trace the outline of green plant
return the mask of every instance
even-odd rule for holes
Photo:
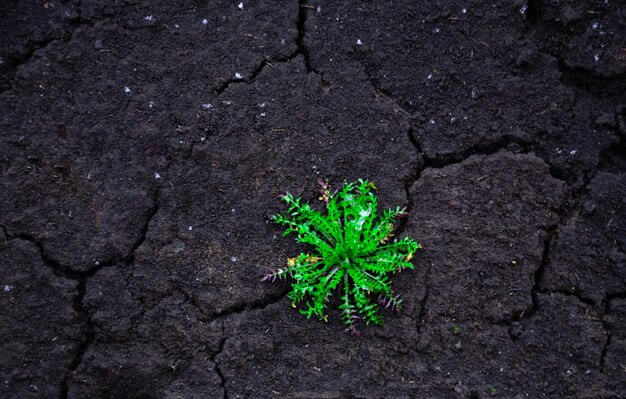
[[[264,275],[262,281],[282,280],[289,276],[295,280],[288,295],[296,308],[296,303],[306,300],[306,308],[299,311],[309,318],[314,315],[322,320],[329,321],[325,310],[334,290],[341,286],[343,294],[338,302],[342,320],[347,326],[346,331],[360,335],[356,325],[361,318],[366,324],[383,325],[383,319],[378,313],[379,306],[370,300],[371,295],[378,294],[378,304],[398,311],[403,300],[392,289],[389,274],[394,274],[404,269],[413,269],[412,258],[421,247],[413,238],[393,239],[397,219],[408,215],[405,209],[398,207],[384,211],[381,217],[377,218],[377,199],[373,192],[376,188],[373,183],[361,179],[353,183],[344,182],[341,188],[333,192],[329,183],[319,179],[320,200],[326,204],[326,216],[314,209],[307,203],[289,193],[281,196],[281,200],[289,206],[285,213],[272,216],[273,221],[286,228],[283,236],[293,233],[297,233],[297,242],[309,244],[316,249],[287,260],[287,265]]]

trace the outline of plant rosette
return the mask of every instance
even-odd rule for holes
[[[407,237],[401,239],[393,238],[399,219],[408,215],[405,209],[399,207],[383,211],[382,216],[377,217],[378,200],[374,193],[376,186],[366,180],[361,179],[352,183],[345,182],[340,189],[333,191],[329,183],[323,180],[318,181],[320,195],[319,200],[326,204],[326,215],[314,209],[300,198],[288,193],[279,198],[289,206],[286,212],[272,216],[272,220],[285,228],[283,236],[295,233],[297,242],[312,245],[313,250],[288,259],[286,265],[264,275],[261,280],[273,282],[291,277],[293,282],[288,296],[295,308],[303,300],[306,306],[299,311],[308,317],[315,316],[321,320],[328,321],[327,309],[333,292],[337,290],[342,293],[338,306],[347,333],[360,335],[357,325],[361,319],[367,324],[383,325],[384,321],[379,312],[380,306],[398,311],[402,303],[400,296],[393,290],[390,276],[405,269],[413,269],[412,260],[416,252],[422,248],[413,238]],[[371,301],[374,296],[378,301]]]

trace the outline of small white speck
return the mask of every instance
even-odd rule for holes
[[[562,153],[562,149],[561,149],[557,147],[556,149],[555,147],[555,151],[557,154],[561,154]]]
[[[264,102],[260,102],[262,103],[258,103],[258,105],[260,108],[264,108],[266,105],[266,103]]]
[[[428,122],[433,125],[435,124],[435,120],[433,119],[432,119]]]
[[[147,15],[149,16],[144,17],[145,20],[151,22],[154,20],[153,16],[151,15]]]
[[[319,15],[321,13],[322,9],[320,5],[318,5],[316,9],[316,11]]]
[[[362,45],[362,41],[359,39],[357,39],[356,44],[357,45]]]
[[[205,103],[201,105],[202,107],[203,108],[208,110],[214,107],[213,106],[211,103]]]
[[[467,9],[463,8],[462,11],[463,14],[466,14],[467,13]]]
[[[231,209],[231,213],[235,214],[233,213],[235,213],[235,209],[233,208]]]
[[[593,24],[592,22],[592,29],[595,30],[599,27],[599,23],[598,22],[594,22]]]
[[[433,31],[434,33],[438,33],[440,32],[440,28],[438,27],[434,28]]]
[[[154,178],[156,179],[160,179],[161,177],[159,173],[157,172],[154,173]]]
[[[124,87],[124,92],[127,93],[131,93],[131,89],[127,86]]]
[[[242,79],[243,77],[243,75],[241,73],[237,72],[235,74],[235,78],[238,79]]]
[[[456,121],[456,117],[451,117],[450,122],[451,124],[455,122]]]
[[[472,88],[471,92],[471,96],[472,98],[476,98],[477,94],[477,92],[475,88]]]
[[[524,15],[527,10],[528,6],[526,5],[522,5],[524,6],[520,7],[519,11],[521,15]]]
[[[245,9],[244,8],[244,4],[245,3],[241,2],[238,4],[238,8],[241,10]]]
[[[574,155],[578,152],[576,151],[578,150],[574,149],[570,151],[570,155]]]
[[[8,292],[12,291],[14,287],[10,285],[5,285],[4,288],[4,292]]]
[[[178,24],[174,24],[174,26],[176,29],[180,28],[180,25]]]
[[[155,104],[153,101],[150,101],[149,104],[149,108],[153,108]]]
[[[265,117],[267,115],[265,114],[267,113],[264,112],[260,113],[261,118],[262,117]]]
[[[100,265],[99,261],[95,261],[95,265],[98,266]]]
[[[188,230],[191,231],[193,230],[193,228],[190,224],[190,226],[188,226]]]
[[[203,25],[207,25],[208,24],[208,20],[207,19],[203,19],[202,22]]]
[[[433,79],[432,78],[432,73],[428,75],[427,78],[429,80]]]
[[[280,42],[282,45],[286,44],[286,40],[284,38],[280,40]]]
[[[232,262],[236,262],[238,259],[236,256],[232,256],[230,259]]]
[[[594,53],[594,58],[595,62],[599,62],[600,58],[599,54],[597,52],[595,55]]]

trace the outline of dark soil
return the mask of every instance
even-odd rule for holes
[[[546,0],[435,2],[242,1],[178,1],[3,1],[0,21],[0,398],[541,398],[626,398],[626,3],[617,0],[585,2]],[[361,339],[346,335],[335,312],[329,323],[307,320],[291,308],[285,283],[260,283],[260,276],[302,249],[267,219],[281,208],[276,196],[286,190],[314,201],[314,181],[321,177],[337,182],[364,177],[376,182],[383,206],[407,205],[412,213],[401,234],[414,236],[426,248],[415,259],[416,270],[398,275],[395,284],[406,300],[400,314],[386,313],[385,328],[366,328]]]

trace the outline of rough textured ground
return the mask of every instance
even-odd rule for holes
[[[51,1],[5,1],[0,10],[0,396],[4,398],[488,398],[626,398],[626,4],[622,1],[571,1],[543,0],[438,2],[236,1]],[[366,329],[362,338],[344,335],[337,316],[328,324],[306,319],[293,310],[285,296],[287,285],[261,283],[258,277],[300,249],[290,240],[282,239],[267,217],[281,208],[275,196],[287,190],[313,200],[313,181],[322,176],[338,182],[363,176],[376,182],[384,206],[407,205],[412,213],[402,232],[418,239],[426,249],[415,259],[416,271],[399,275],[395,285],[405,296],[405,306],[399,315],[388,314],[386,327]]]

